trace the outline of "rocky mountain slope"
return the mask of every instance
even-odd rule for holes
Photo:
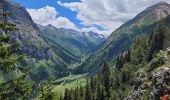
[[[67,65],[64,60],[63,60],[56,54],[50,48],[44,39],[43,39],[38,27],[37,26],[33,21],[31,17],[24,7],[23,7],[19,5],[8,1],[4,1],[1,11],[10,11],[14,13],[6,19],[11,22],[16,24],[19,31],[13,32],[14,33],[9,33],[12,38],[15,39],[20,42],[21,45],[23,46],[22,49],[21,53],[27,55],[27,59],[23,63],[24,66],[28,66],[28,68],[32,71],[31,78],[33,79],[37,79],[46,78],[50,75],[54,77],[55,76],[59,76],[60,73],[57,73],[57,71],[62,71],[66,70],[67,66]],[[48,65],[48,69],[47,67]]]
[[[169,4],[165,2],[161,2],[157,4],[147,8],[131,20],[121,26],[111,34],[104,44],[99,47],[94,54],[87,59],[76,71],[77,72],[85,72],[96,71],[101,65],[103,61],[109,62],[109,63],[113,65],[115,56],[120,54],[122,52],[127,50],[130,46],[132,42],[137,36],[142,34],[145,35],[149,36],[152,33],[153,29],[153,24],[157,21],[170,15],[170,4]],[[101,63],[99,63],[100,61]]]

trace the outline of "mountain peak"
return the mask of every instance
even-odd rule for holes
[[[166,9],[170,8],[170,4],[169,4],[166,2],[160,2],[148,8],[153,9]]]
[[[170,5],[166,2],[162,1],[163,2],[160,2],[154,5]]]
[[[146,18],[158,21],[159,20],[168,16],[169,14],[170,16],[170,4],[169,4],[166,2],[160,2],[156,4],[147,8],[136,16],[135,19],[137,20],[145,17]]]

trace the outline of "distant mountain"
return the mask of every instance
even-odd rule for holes
[[[42,34],[43,32],[43,36],[47,37],[47,38],[52,40],[56,45],[59,45],[66,49],[76,56],[81,56],[81,57],[86,54],[88,53],[89,54],[100,44],[105,41],[105,39],[103,35],[99,35],[98,33],[90,32],[81,32],[71,29],[67,29],[61,28],[59,29],[51,25],[45,26],[40,26],[39,24],[39,28],[41,32]]]
[[[114,64],[114,60],[115,56],[125,51],[129,48],[132,43],[133,40],[138,36],[142,34],[148,36],[152,33],[154,26],[155,28],[154,24],[155,22],[168,16],[169,14],[170,16],[170,4],[169,4],[165,2],[161,2],[157,4],[150,7],[146,9],[140,13],[135,17],[131,20],[121,26],[112,33],[109,37],[104,44],[99,47],[98,48],[95,53],[92,54],[82,65],[78,67],[76,71],[77,73],[84,72],[93,72],[99,69],[99,68],[104,61],[105,61],[111,64],[112,65]]]
[[[86,54],[92,52],[99,44],[105,40],[105,38],[94,35],[93,37],[89,37],[82,34],[84,33],[78,34],[80,32],[76,32],[76,34],[73,34],[74,30],[70,31],[63,29],[58,29],[50,25],[46,27],[39,26],[39,27],[34,23],[31,17],[25,8],[26,7],[20,6],[20,5],[13,2],[7,1],[5,1],[4,6],[5,7],[0,8],[0,11],[9,11],[13,12],[12,16],[10,16],[6,19],[9,21],[16,24],[19,31],[15,32],[9,33],[12,39],[17,40],[22,46],[22,51],[19,53],[26,54],[27,56],[26,60],[22,62],[23,66],[26,66],[31,70],[32,74],[30,75],[31,79],[35,80],[39,80],[48,79],[49,77],[54,78],[66,75],[70,73],[70,67],[75,66],[83,61],[81,60],[85,58]]]

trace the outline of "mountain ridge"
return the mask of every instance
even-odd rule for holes
[[[102,63],[96,63],[99,62],[103,62],[105,61],[112,64],[113,66],[114,61],[113,59],[122,52],[126,51],[130,46],[135,37],[142,34],[147,35],[147,36],[151,34],[150,32],[149,34],[143,33],[146,28],[163,18],[164,18],[169,15],[170,15],[170,7],[166,8],[167,6],[167,3],[163,4],[165,3],[159,3],[147,8],[143,11],[141,12],[132,19],[127,22],[114,31],[108,38],[104,44],[99,47],[98,48],[94,54],[93,52],[93,56],[89,57],[82,65],[77,68],[76,72],[81,72],[79,71],[88,72],[98,70]],[[160,9],[160,5],[163,5],[166,6]],[[150,9],[152,8],[157,8],[160,10]],[[159,11],[162,14],[158,14]],[[170,4],[168,4],[169,7],[170,5]],[[163,13],[166,12],[168,13]],[[94,62],[95,64],[92,63]]]
[[[100,36],[98,33],[90,32],[92,33],[88,32],[87,33],[83,32],[80,32],[76,30],[71,29],[57,28],[55,26],[51,25],[44,26],[38,25],[38,26],[41,31],[41,33],[42,33],[47,36],[49,35],[53,35],[54,36],[50,38],[55,38],[52,40],[55,40],[57,44],[61,45],[63,46],[69,50],[76,49],[79,48],[78,52],[76,53],[80,55],[89,53],[94,50],[94,48],[100,44],[104,41],[105,41],[105,38]],[[70,46],[71,44],[71,48],[68,49],[68,46]]]

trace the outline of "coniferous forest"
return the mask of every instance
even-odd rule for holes
[[[1,0],[0,3],[0,100],[170,100],[170,5],[166,2],[157,2],[149,7],[140,12],[136,13],[136,16],[123,24],[112,32],[108,37],[98,31],[84,31],[83,28],[70,28],[67,23],[62,20],[62,22],[57,22],[63,18],[53,7],[48,6],[38,9],[29,9],[27,4],[14,0]],[[66,1],[58,1],[58,6],[69,7],[69,3],[63,3]],[[48,15],[50,11],[54,11],[54,17]],[[54,19],[46,25],[48,17]],[[77,1],[75,6],[86,1]],[[95,27],[100,29],[101,32],[106,30],[94,25]],[[72,12],[77,11],[77,8],[72,7]],[[43,24],[37,21],[40,20],[44,20]],[[57,19],[56,24],[52,22]],[[45,12],[45,17],[41,16]],[[150,1],[142,1],[146,3]],[[35,15],[31,15],[33,11]],[[109,7],[109,4],[105,5],[108,7]],[[79,12],[82,9],[78,9]]]

